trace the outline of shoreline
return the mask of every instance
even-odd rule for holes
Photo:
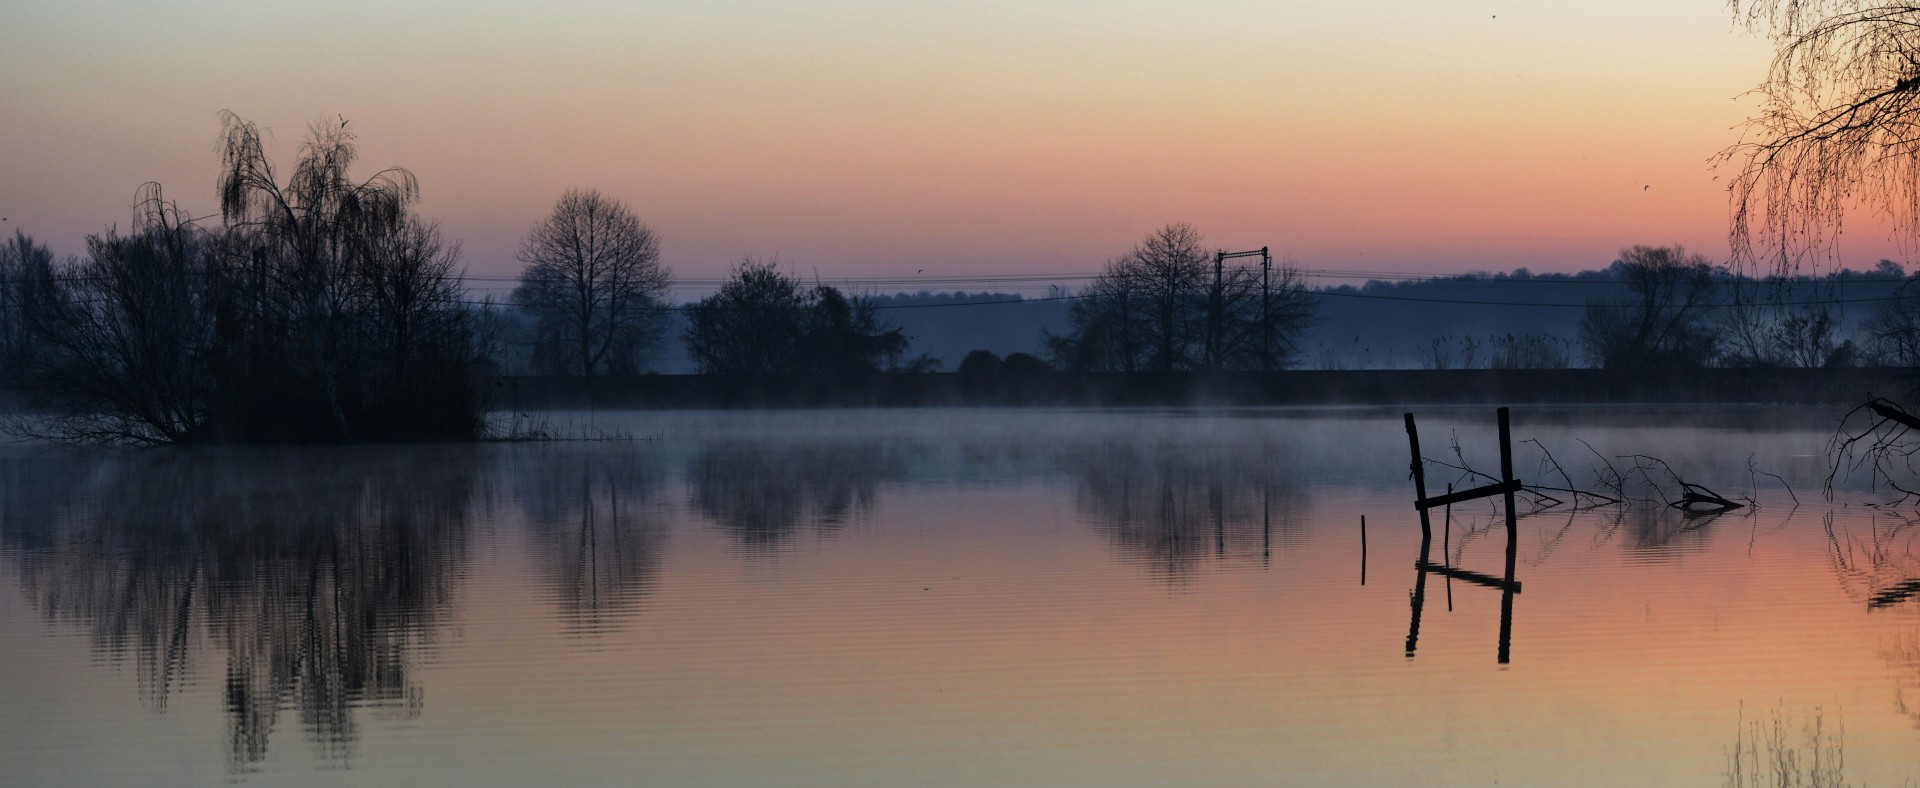
[[[1266,373],[1051,373],[993,378],[952,373],[877,374],[853,379],[806,375],[747,377],[688,375],[646,375],[592,378],[519,376],[502,377],[495,383],[492,410],[630,409],[649,410],[796,408],[1002,406],[1217,406],[1497,404],[1501,405],[1770,404],[1809,405],[1859,404],[1875,396],[1902,399],[1920,383],[1920,368],[1852,368],[1848,369],[1714,369],[1653,373],[1587,369],[1545,370],[1307,370]]]

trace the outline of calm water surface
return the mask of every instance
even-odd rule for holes
[[[1736,746],[1843,765],[1849,781],[1879,785],[1920,778],[1920,609],[1914,511],[1864,506],[1886,498],[1858,483],[1822,499],[1823,450],[1837,413],[1517,409],[1515,440],[1538,439],[1585,485],[1593,454],[1656,453],[1693,481],[1756,498],[1759,508],[1692,520],[1650,505],[1531,513],[1520,521],[1510,663],[1499,663],[1500,592],[1431,576],[1414,608],[1420,535],[1398,411],[879,411],[567,415],[573,422],[628,431],[647,440],[461,447],[98,452],[34,448],[0,450],[0,781],[9,784],[274,783],[621,784],[1720,783]],[[1497,467],[1491,409],[1421,410],[1425,454]],[[1457,507],[1446,546],[1455,565],[1498,575],[1507,549],[1504,522],[1484,502]],[[1518,473],[1537,477],[1539,449],[1521,445]],[[1787,478],[1801,505],[1777,481],[1748,473],[1749,463]]]

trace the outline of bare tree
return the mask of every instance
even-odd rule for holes
[[[1070,330],[1065,335],[1043,335],[1043,341],[1057,366],[1063,369],[1136,372],[1284,369],[1299,357],[1298,335],[1315,320],[1316,303],[1296,266],[1288,263],[1264,272],[1247,266],[1222,267],[1216,276],[1214,256],[1205,250],[1200,232],[1188,224],[1170,224],[1156,231],[1126,254],[1109,260],[1106,269],[1069,307]]]
[[[1861,329],[1867,355],[1880,365],[1907,367],[1920,366],[1920,286],[1916,286],[1916,280],[1911,279],[1902,284],[1894,299],[1879,304],[1873,315],[1866,320]]]
[[[0,389],[21,384],[36,362],[38,343],[33,337],[34,325],[45,322],[60,309],[61,293],[56,277],[53,252],[44,245],[37,243],[23,231],[16,231],[15,236],[0,243]]]
[[[523,243],[518,257],[525,265],[515,299],[538,320],[536,362],[544,359],[549,370],[588,375],[636,372],[644,354],[661,338],[667,315],[664,300],[672,279],[660,262],[660,239],[625,204],[594,191],[569,190],[559,199],[550,215],[534,227]]]
[[[1777,49],[1765,78],[1756,91],[1763,103],[1759,114],[1748,121],[1745,138],[1722,155],[1740,168],[1729,187],[1733,218],[1731,234],[1737,266],[1751,264],[1784,275],[1798,273],[1804,264],[1831,258],[1848,208],[1862,206],[1877,209],[1892,221],[1893,238],[1905,245],[1920,237],[1920,7],[1877,0],[1728,0],[1736,19],[1771,37]]]
[[[1298,336],[1317,319],[1317,304],[1296,264],[1289,262],[1262,272],[1250,266],[1224,268],[1213,287],[1218,293],[1207,302],[1211,352],[1205,367],[1214,370],[1272,371],[1291,366],[1298,357]]]
[[[1149,235],[1130,254],[1137,272],[1134,278],[1144,295],[1145,307],[1142,326],[1148,355],[1146,370],[1166,372],[1194,369],[1203,363],[1201,355],[1206,337],[1210,254],[1204,248],[1201,234],[1191,224],[1178,223],[1168,225]]]
[[[1043,334],[1042,341],[1055,364],[1064,369],[1136,372],[1145,367],[1147,342],[1142,318],[1145,313],[1145,295],[1140,285],[1141,272],[1131,254],[1110,259],[1105,270],[1069,305],[1068,316],[1071,330],[1065,335]]]
[[[234,291],[221,269],[213,237],[192,227],[175,203],[164,200],[157,183],[144,187],[133,231],[124,236],[114,231],[88,238],[89,255],[60,277],[64,308],[34,326],[35,341],[43,343],[42,358],[30,381],[36,390],[60,406],[47,429],[29,428],[45,437],[64,440],[166,443],[211,439],[217,390],[212,367],[223,351],[219,316],[232,310]]]
[[[1581,325],[1581,341],[1592,364],[1607,368],[1670,369],[1703,367],[1715,357],[1718,337],[1706,318],[1712,296],[1714,270],[1704,256],[1687,254],[1683,247],[1635,247],[1624,249],[1612,269],[1631,293],[1627,302],[1589,303]]]

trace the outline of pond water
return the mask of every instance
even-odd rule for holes
[[[1501,662],[1501,591],[1415,571],[1422,543],[1399,410],[1051,411],[944,410],[563,414],[567,428],[631,435],[635,440],[445,447],[137,451],[0,449],[0,781],[10,785],[204,783],[618,784],[1711,783],[1780,765],[1880,785],[1920,778],[1920,578],[1914,508],[1866,506],[1889,498],[1860,479],[1820,495],[1837,410],[1515,409],[1517,474],[1540,482],[1544,446],[1582,487],[1594,487],[1595,456],[1658,455],[1683,476],[1758,506],[1692,519],[1659,505],[1519,508],[1508,661]],[[1504,573],[1506,521],[1483,500],[1435,514],[1431,559],[1489,575]],[[1493,410],[1430,407],[1418,413],[1426,456],[1498,469]],[[1433,495],[1459,474],[1430,465]]]

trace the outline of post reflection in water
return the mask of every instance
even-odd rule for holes
[[[144,704],[160,711],[209,645],[226,654],[221,687],[228,725],[228,766],[241,771],[265,757],[284,708],[292,708],[323,759],[346,760],[356,740],[356,706],[403,718],[417,714],[422,700],[408,660],[448,614],[457,568],[464,558],[474,481],[472,454],[458,451],[429,461],[388,461],[373,453],[331,452],[263,468],[249,455],[209,454],[184,463],[175,455],[121,453],[8,463],[6,533],[21,584],[47,618],[86,624],[95,652],[134,664]]]
[[[1521,589],[1515,577],[1518,541],[1515,492],[1522,488],[1514,473],[1509,408],[1497,410],[1500,475],[1493,484],[1457,492],[1450,483],[1445,494],[1436,498],[1428,498],[1425,482],[1425,460],[1421,452],[1418,432],[1413,412],[1404,414],[1404,426],[1410,450],[1410,476],[1415,492],[1415,507],[1420,516],[1421,541],[1415,588],[1411,593],[1411,614],[1405,654],[1411,659],[1417,647],[1420,619],[1424,609],[1426,580],[1429,573],[1440,574],[1447,579],[1447,602],[1449,612],[1453,608],[1451,580],[1455,579],[1502,590],[1500,633],[1498,643],[1498,663],[1510,663],[1510,651],[1513,596]],[[1452,504],[1500,495],[1507,534],[1504,577],[1494,577],[1454,567],[1454,556],[1447,554],[1451,539]],[[1443,563],[1431,562],[1432,529],[1430,512],[1436,508],[1443,509]]]

